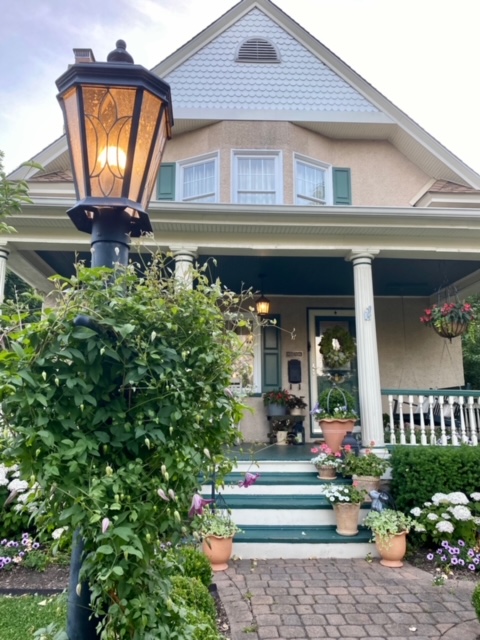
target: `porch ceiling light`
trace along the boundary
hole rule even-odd
[[[107,56],[107,62],[95,62],[92,55],[89,62],[76,62],[56,82],[59,93],[57,97],[63,112],[77,199],[77,204],[67,212],[78,230],[91,233],[95,218],[100,216],[103,209],[108,207],[109,217],[127,218],[126,229],[130,236],[137,237],[152,230],[146,209],[156,180],[166,140],[170,138],[173,121],[170,88],[168,84],[142,66],[133,64],[133,59],[127,51],[125,41],[119,40],[116,44],[117,48]]]
[[[258,316],[264,316],[269,314],[270,308],[270,302],[268,298],[266,298],[262,293],[261,296],[257,299],[255,304],[256,308],[256,312]]]

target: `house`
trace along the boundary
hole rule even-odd
[[[218,259],[213,271],[231,290],[252,286],[270,298],[270,315],[282,330],[269,326],[255,337],[250,379],[242,381],[254,394],[247,400],[257,411],[246,416],[241,426],[247,440],[265,440],[268,429],[261,398],[262,392],[285,386],[313,406],[320,390],[329,384],[318,346],[326,329],[338,325],[357,337],[357,358],[343,374],[346,386],[359,395],[363,443],[384,443],[382,414],[389,410],[387,390],[421,390],[453,388],[464,385],[460,340],[446,341],[418,321],[426,306],[452,294],[463,297],[479,290],[480,202],[480,177],[269,0],[241,0],[238,4],[152,70],[171,84],[175,125],[167,147],[149,212],[155,235],[154,245],[173,252],[179,268],[195,260]],[[65,213],[75,199],[65,136],[60,138],[33,158],[44,170],[19,168],[9,177],[28,179],[33,203],[11,220],[19,233],[0,239],[0,275],[8,267],[43,292],[52,290],[51,274],[71,275],[76,256],[87,261],[90,238],[77,232]],[[317,422],[306,424],[309,441],[319,434]]]

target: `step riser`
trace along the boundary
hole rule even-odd
[[[226,502],[229,495],[241,495],[245,496],[264,495],[321,495],[320,488],[322,482],[319,480],[317,484],[305,485],[252,485],[248,488],[238,487],[238,485],[226,486],[216,492],[225,496]],[[211,491],[211,487],[207,485],[202,487],[201,492],[205,497],[210,497]]]
[[[245,559],[297,559],[320,558],[347,559],[364,558],[369,554],[373,557],[379,557],[374,543],[353,543],[353,538],[350,544],[332,543],[328,544],[322,543],[315,544],[305,543],[234,543],[233,548],[233,556]],[[349,538],[344,538],[348,542]]]
[[[232,509],[231,513],[233,521],[240,526],[248,525],[283,526],[287,525],[304,526],[316,526],[327,525],[332,526],[336,524],[335,514],[332,509],[298,509],[293,510],[271,509],[256,509]],[[362,523],[370,509],[361,509],[358,523]]]
[[[251,461],[238,461],[235,466],[235,471],[244,473],[248,471],[252,473],[266,473],[270,472],[287,473],[299,473],[316,471],[314,465],[308,461],[257,461],[253,465]]]

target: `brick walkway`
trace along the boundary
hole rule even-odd
[[[434,586],[430,574],[406,564],[400,569],[383,568],[376,559],[371,563],[361,560],[249,560],[231,561],[229,570],[215,574],[215,582],[231,623],[231,640],[300,640],[311,638],[339,638],[343,640],[373,639],[407,640],[475,640],[480,637],[480,627],[470,602],[474,583],[466,581],[451,581],[442,586]]]

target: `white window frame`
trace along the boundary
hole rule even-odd
[[[219,151],[182,160],[177,162],[176,175],[176,201],[185,202],[192,202],[200,204],[211,204],[212,202],[217,203],[219,200]],[[203,195],[209,195],[207,194],[200,194],[194,197],[184,198],[184,170],[195,165],[204,164],[213,160],[215,177],[214,184],[213,201],[197,201],[195,200]]]
[[[333,203],[332,166],[313,158],[294,153],[293,160],[294,172],[293,195],[293,201],[296,206],[323,206],[332,205]],[[297,201],[298,194],[297,189],[297,168],[299,162],[305,165],[309,165],[314,168],[323,170],[325,173],[325,203],[317,202],[313,197],[302,194],[305,200],[311,200],[311,205],[306,203],[300,204]]]
[[[252,157],[253,158],[263,158],[274,159],[275,173],[275,193],[274,204],[283,204],[283,173],[282,152],[279,150],[250,150],[238,149],[232,151],[232,160],[231,164],[232,168],[232,190],[231,201],[238,204],[238,158]],[[255,203],[248,206],[270,206],[260,203]]]

